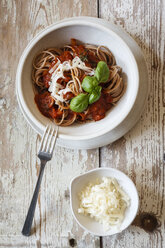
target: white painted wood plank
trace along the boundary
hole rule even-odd
[[[97,1],[45,1],[13,1],[2,0],[1,3],[1,24],[0,41],[1,55],[0,59],[1,67],[1,71],[0,75],[1,79],[0,106],[1,120],[0,124],[1,130],[0,154],[1,164],[1,177],[0,190],[1,194],[0,203],[0,247],[53,247],[70,247],[69,239],[74,238],[78,247],[99,247],[99,239],[92,236],[83,231],[76,223],[73,219],[69,205],[68,188],[71,178],[99,165],[99,154],[97,149],[89,151],[82,150],[77,151],[56,147],[55,153],[53,159],[46,167],[36,208],[33,227],[33,235],[28,238],[22,236],[21,233],[22,228],[32,196],[39,171],[39,162],[36,156],[40,140],[37,135],[26,122],[20,112],[16,98],[15,91],[15,77],[18,60],[23,50],[28,43],[36,34],[47,26],[62,18],[79,15],[84,15],[97,16]]]
[[[164,226],[165,216],[165,205],[164,199],[165,193],[164,188],[165,176],[164,172],[163,155],[165,151],[164,138],[165,123],[164,118],[165,113],[164,94],[164,85],[163,81],[165,56],[164,53],[165,27],[165,9],[162,1],[153,1],[149,0],[143,1],[134,1],[130,0],[126,1],[112,1],[102,0],[100,3],[100,17],[104,18],[124,28],[138,43],[144,53],[148,67],[150,88],[150,94],[146,108],[137,125],[131,131],[118,141],[113,144],[101,149],[101,165],[118,168],[130,176],[137,186],[140,198],[140,204],[139,217],[127,230],[120,234],[109,237],[103,238],[103,247],[119,248],[128,247],[137,247],[142,248],[161,247],[165,246]],[[139,223],[138,219],[141,217],[143,212],[153,213],[161,225],[152,233],[148,233],[139,227]]]

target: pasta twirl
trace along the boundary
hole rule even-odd
[[[126,85],[123,81],[121,75],[121,68],[117,65],[114,57],[110,50],[106,47],[86,44],[78,44],[75,39],[71,39],[71,44],[67,45],[62,48],[49,48],[38,53],[35,57],[33,62],[32,79],[35,86],[35,101],[41,113],[45,116],[54,120],[57,125],[68,126],[76,122],[84,122],[87,120],[93,120],[98,121],[104,118],[107,111],[120,100],[126,89]],[[106,81],[97,81],[97,76],[96,71],[98,64],[102,60],[108,68],[109,73]],[[90,82],[95,76],[95,88],[92,88],[92,92],[85,92],[81,84],[86,76]],[[71,100],[78,96],[80,96],[73,102],[77,104],[76,108],[71,108]],[[86,104],[82,106],[84,100]]]

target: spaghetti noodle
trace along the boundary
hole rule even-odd
[[[117,65],[114,57],[110,50],[106,47],[86,44],[77,44],[76,39],[71,39],[71,44],[67,45],[60,49],[56,48],[50,48],[40,52],[36,56],[33,61],[32,77],[35,87],[35,101],[41,113],[45,116],[54,120],[57,125],[68,126],[76,122],[83,122],[87,120],[93,120],[97,121],[104,118],[106,113],[111,107],[117,103],[124,93],[127,85],[123,81],[121,75],[121,68]],[[104,61],[108,67],[109,71],[109,76],[106,82],[100,82],[101,90],[99,99],[93,103],[88,105],[87,108],[80,112],[72,111],[70,105],[72,99],[81,94],[87,94],[82,87],[83,79],[87,76],[92,77],[95,75],[96,67],[100,61]]]

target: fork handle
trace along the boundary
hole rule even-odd
[[[41,160],[41,165],[39,174],[35,189],[31,203],[28,211],[24,225],[22,230],[22,234],[25,236],[30,236],[30,233],[33,219],[35,210],[38,197],[40,187],[42,179],[45,166],[46,162],[47,161]]]

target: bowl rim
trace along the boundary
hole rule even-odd
[[[61,134],[59,131],[59,138],[69,140],[89,140],[93,138],[98,137],[109,132],[110,131],[115,128],[126,118],[133,107],[138,94],[139,86],[139,75],[137,63],[132,52],[128,46],[120,36],[113,31],[109,29],[101,24],[90,20],[84,20],[81,18],[77,20],[78,19],[73,18],[69,18],[63,21],[60,21],[49,26],[36,35],[29,43],[24,50],[20,58],[17,69],[16,77],[16,81],[17,95],[24,110],[27,115],[32,122],[35,123],[38,128],[44,132],[45,126],[31,113],[23,96],[24,95],[22,85],[22,75],[25,62],[28,55],[31,50],[37,43],[37,42],[45,36],[54,31],[58,29],[70,26],[74,26],[79,25],[83,26],[84,25],[100,29],[112,35],[118,39],[126,48],[129,53],[130,56],[133,64],[134,64],[134,70],[136,74],[135,81],[136,79],[135,89],[133,93],[132,103],[127,106],[127,108],[117,121],[109,128],[109,127],[102,129],[97,132],[91,134],[87,134],[82,136],[76,136],[68,134]]]
[[[139,202],[140,204],[138,192],[136,187],[134,183],[130,178],[130,177],[126,175],[126,174],[119,170],[115,168],[107,167],[100,167],[88,171],[80,175],[76,176],[71,179],[69,187],[70,195],[70,206],[72,214],[77,223],[85,230],[90,233],[97,236],[109,236],[114,235],[123,231],[129,227],[134,220],[136,216],[139,209]],[[72,188],[73,182],[77,179],[78,179],[86,175],[91,174],[96,171],[100,171],[103,170],[107,170],[112,171],[123,176],[125,177],[123,178],[127,178],[127,179],[134,189],[134,191],[136,194],[137,205],[135,209],[134,210],[134,214],[132,218],[125,228],[121,229],[120,230],[113,233],[114,234],[104,233],[100,233],[102,234],[95,232],[91,231],[84,226],[84,225],[80,223],[75,214],[73,208],[73,203],[72,205],[73,200],[72,193]]]

